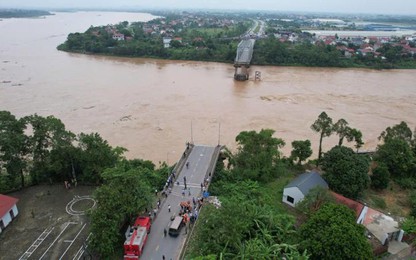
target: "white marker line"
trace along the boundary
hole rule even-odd
[[[73,259],[74,260],[80,260],[83,255],[83,253],[86,251],[83,249],[83,245],[81,245],[79,250],[77,252]],[[90,232],[86,239],[84,243],[84,245],[86,241],[87,242],[92,234],[91,232]],[[88,243],[85,247],[85,250],[88,246]]]
[[[79,249],[75,255],[73,259],[73,260],[77,260],[80,259],[84,251],[83,249],[83,245],[81,245]]]
[[[161,245],[157,245],[156,249],[154,250],[157,251],[158,251],[158,250],[160,246]]]
[[[64,252],[59,259],[60,260],[61,260],[66,253],[72,245],[73,243],[77,238],[85,227],[86,225],[86,223],[84,223],[84,224],[80,230],[70,244]]]
[[[42,243],[49,235],[52,231],[53,231],[54,227],[45,229],[41,234],[32,244],[26,251],[19,259],[20,260],[29,258],[33,253]],[[31,250],[31,252],[28,251]]]
[[[44,257],[49,250],[59,238],[70,224],[72,222],[68,222],[64,223],[66,224],[64,228],[55,239],[50,245],[39,259],[40,260]]]

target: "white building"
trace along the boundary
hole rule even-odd
[[[168,48],[170,47],[170,43],[172,40],[173,39],[169,37],[165,37],[164,36],[163,41],[164,48]]]
[[[283,197],[282,201],[293,207],[300,201],[308,194],[310,190],[318,186],[328,189],[328,185],[322,177],[318,173],[314,172],[307,172],[309,173],[304,173],[300,175],[289,183],[289,184],[285,186],[283,193]]]
[[[8,196],[0,194],[0,234],[8,225],[18,214],[18,210],[16,204],[18,201],[18,199]]]
[[[124,34],[119,33],[115,33],[112,37],[114,40],[123,41],[125,40],[125,38]]]

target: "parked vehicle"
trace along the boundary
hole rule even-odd
[[[177,236],[180,234],[181,229],[185,224],[183,220],[183,217],[179,216],[176,216],[172,222],[169,228],[169,235],[172,236],[176,237]]]
[[[150,217],[139,216],[135,221],[135,223],[130,228],[126,240],[124,244],[124,260],[133,259],[139,259],[140,255],[141,255],[151,229],[151,221]]]

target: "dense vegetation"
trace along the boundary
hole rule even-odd
[[[104,259],[113,259],[118,257],[112,257],[121,254],[121,245],[124,241],[124,237],[120,233],[126,223],[130,223],[138,215],[143,214],[146,208],[149,208],[154,200],[154,195],[153,191],[162,187],[165,181],[169,171],[169,167],[164,167],[156,169],[152,162],[135,159],[137,160],[123,160],[117,163],[115,167],[105,169],[101,176],[105,182],[94,192],[94,197],[99,201],[98,206],[90,212],[91,222],[91,230],[92,234],[90,244],[94,251]]]
[[[311,259],[373,259],[371,248],[364,234],[365,230],[364,226],[357,224],[354,213],[350,209],[343,205],[329,203],[324,205],[303,224],[299,231],[301,239],[301,245],[312,255]]]
[[[84,53],[134,57],[149,57],[166,59],[181,60],[213,61],[230,63],[234,61],[238,44],[240,40],[240,36],[246,33],[252,24],[251,20],[247,17],[229,17],[239,21],[231,26],[207,25],[201,26],[196,19],[186,25],[175,22],[184,18],[177,15],[169,15],[165,18],[158,18],[147,23],[137,22],[131,24],[124,22],[111,26],[90,27],[85,33],[73,33],[69,34],[66,41],[58,46],[59,50]],[[257,39],[254,49],[252,64],[259,65],[331,67],[358,67],[381,68],[416,68],[416,61],[414,55],[403,51],[403,46],[392,43],[383,44],[377,51],[377,55],[356,53],[361,47],[352,43],[347,44],[327,45],[323,41],[312,44],[313,35],[306,33],[302,33],[296,24],[292,22],[284,22],[284,32],[297,33],[299,39],[295,42],[282,42],[274,36],[277,31],[270,27],[266,28],[267,38]],[[340,46],[349,48],[355,52],[351,57],[345,57],[345,50],[336,49]],[[115,33],[123,34],[126,39],[120,40],[112,39]],[[167,37],[171,39],[169,48],[165,48],[162,40]],[[159,28],[173,23],[165,32]],[[272,20],[268,22],[271,27],[276,25]],[[214,15],[208,18],[214,20],[219,18]],[[158,28],[155,32],[148,28]],[[399,39],[394,43],[400,43]],[[414,41],[409,43],[414,45]]]
[[[48,15],[52,15],[51,13],[47,11],[37,10],[32,10],[12,9],[0,9],[0,18],[17,18],[32,17],[36,17]]]
[[[159,34],[149,34],[144,31],[145,23],[139,22],[133,23],[129,25],[128,22],[122,22],[110,30],[108,26],[94,27],[89,28],[85,33],[73,33],[69,34],[65,43],[58,46],[59,50],[85,53],[135,57],[148,57],[179,60],[195,60],[210,61],[231,62],[234,60],[236,47],[238,43],[230,38],[238,36],[247,30],[250,23],[240,22],[233,26],[222,28],[199,28],[198,25],[191,25],[185,28],[179,27],[174,27],[179,31],[176,36],[170,43],[171,48],[164,48],[163,43],[163,35]],[[119,41],[112,38],[112,30],[115,30],[128,37],[128,40]],[[161,25],[161,20],[157,19],[148,25]],[[176,17],[168,17],[165,22],[168,22]]]
[[[258,132],[252,131],[241,132],[236,138],[239,147],[237,153],[225,152],[229,165],[219,162],[210,187],[210,194],[218,197],[222,205],[218,209],[211,205],[204,208],[194,234],[188,253],[189,258],[202,256],[198,259],[216,259],[220,258],[227,259],[274,259],[308,259],[308,252],[298,249],[298,242],[295,230],[295,217],[285,210],[280,203],[283,187],[292,176],[288,171],[289,162],[282,160],[279,149],[285,143],[279,138],[272,137],[275,131],[269,129]]]
[[[120,147],[113,148],[97,133],[87,134],[83,133],[76,135],[66,129],[62,121],[52,116],[43,117],[36,114],[18,119],[8,111],[0,111],[0,163],[2,170],[0,177],[0,192],[4,192],[22,188],[28,185],[43,183],[61,183],[68,181],[86,184],[100,184],[102,180],[101,173],[105,168],[114,167],[121,158],[125,149]]]

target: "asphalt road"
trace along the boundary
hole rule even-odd
[[[162,201],[161,206],[154,221],[146,244],[144,248],[142,256],[139,258],[142,260],[162,260],[164,255],[166,260],[174,260],[179,259],[180,253],[186,238],[185,227],[181,230],[180,236],[172,237],[168,235],[164,238],[164,228],[168,229],[171,222],[171,216],[179,213],[180,209],[179,205],[181,201],[186,201],[190,200],[192,205],[192,197],[196,198],[201,196],[201,188],[200,184],[203,183],[208,170],[211,163],[217,163],[215,162],[211,162],[215,149],[215,147],[195,145],[185,161],[189,162],[189,168],[184,166],[179,173],[176,180],[180,182],[179,185],[175,183],[172,189],[172,193],[168,195],[168,197]],[[190,188],[190,196],[187,191],[183,197],[182,190],[184,187],[184,177],[186,177],[187,188]],[[171,213],[168,212],[168,205],[171,205]]]

